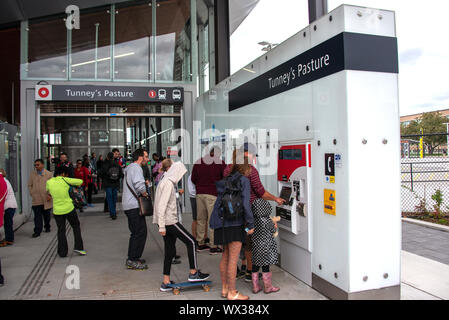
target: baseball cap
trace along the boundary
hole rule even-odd
[[[245,142],[241,148],[242,151],[243,149],[243,152],[247,152],[256,156],[258,158],[257,149],[255,145],[251,143]]]

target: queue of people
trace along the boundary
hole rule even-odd
[[[124,169],[117,149],[110,152],[104,162],[101,156],[97,160],[94,154],[89,158],[77,161],[75,169],[63,152],[54,175],[45,169],[42,159],[37,159],[28,183],[35,215],[35,225],[33,237],[38,237],[42,231],[50,232],[50,212],[52,208],[57,228],[58,252],[59,257],[66,257],[68,253],[66,234],[66,220],[72,227],[75,241],[74,252],[80,255],[86,255],[83,242],[80,224],[72,196],[73,190],[80,188],[88,193],[89,204],[95,183],[106,190],[106,200],[110,216],[114,221],[117,217],[116,202],[121,183],[123,188],[122,207],[127,218],[130,235],[125,265],[128,269],[145,270],[149,267],[142,258],[147,236],[146,216],[142,214],[140,197],[150,197],[152,193],[154,206],[152,222],[156,224],[164,242],[164,259],[160,291],[171,291],[173,282],[170,277],[172,264],[181,262],[176,252],[176,239],[182,241],[186,246],[189,265],[188,282],[203,281],[209,278],[210,274],[201,272],[198,265],[198,252],[208,250],[211,255],[222,253],[219,270],[222,284],[221,297],[230,300],[246,300],[250,298],[237,290],[238,260],[244,258],[245,280],[252,282],[252,291],[256,294],[262,290],[259,274],[261,268],[264,293],[278,292],[280,288],[273,286],[270,266],[278,262],[277,245],[273,236],[278,225],[270,218],[271,210],[270,200],[282,205],[284,200],[271,194],[264,189],[257,170],[252,164],[258,152],[253,145],[246,143],[241,149],[234,151],[232,164],[226,165],[222,160],[218,149],[213,149],[196,163],[187,179],[193,219],[190,233],[182,224],[180,196],[185,192],[178,187],[187,170],[184,164],[152,154],[155,165],[151,170],[147,167],[149,158],[147,150],[139,149],[132,154],[132,163]],[[10,185],[6,178],[6,173],[0,170],[0,206],[4,207],[0,212],[0,227],[4,222],[6,237],[0,246],[12,245],[15,241],[12,229],[12,218],[17,204],[8,191]],[[227,208],[230,205],[239,208],[232,216]],[[151,191],[152,179],[156,184],[155,192]],[[0,262],[0,285],[3,280]]]

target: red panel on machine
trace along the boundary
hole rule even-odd
[[[290,146],[284,146],[279,150],[278,157],[278,181],[288,181],[292,173],[298,168],[307,166],[307,152],[306,145],[294,145]]]

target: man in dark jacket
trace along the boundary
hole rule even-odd
[[[116,219],[116,210],[117,194],[120,187],[120,180],[123,176],[123,171],[120,165],[114,161],[114,155],[111,151],[107,156],[106,160],[102,166],[100,174],[102,178],[103,183],[106,193],[106,198],[110,214],[111,219],[114,220]]]
[[[210,249],[210,254],[217,254],[222,252],[222,249],[218,247],[214,244],[214,234],[213,230],[209,230],[210,236],[210,243],[209,247],[205,242],[207,235],[207,226],[211,216],[217,196],[217,192],[215,183],[223,178],[223,173],[226,166],[224,162],[220,158],[220,152],[218,148],[216,148],[217,150],[212,149],[207,156],[197,161],[193,167],[191,181],[196,186],[197,218],[197,232],[198,250],[201,251]]]
[[[68,162],[68,157],[66,153],[64,152],[63,151],[60,155],[58,165],[57,163],[56,168],[58,168],[62,166],[65,166],[69,168],[69,173],[68,177],[70,178],[74,178],[74,168],[71,162],[69,160]],[[56,173],[56,170],[55,171]]]

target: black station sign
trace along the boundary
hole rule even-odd
[[[35,99],[41,101],[94,101],[117,102],[152,102],[170,104],[182,104],[184,100],[184,90],[180,87],[134,87],[118,86],[72,85],[36,85]]]
[[[234,110],[303,85],[344,70],[372,71],[377,72],[398,73],[398,53],[397,38],[344,32],[295,57],[273,69],[234,89],[229,92],[229,111]]]

